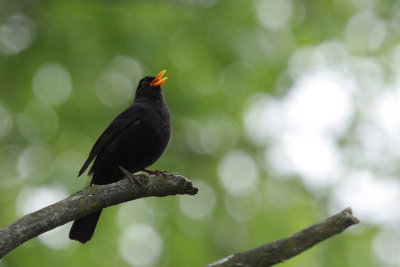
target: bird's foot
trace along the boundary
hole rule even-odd
[[[120,170],[124,173],[126,177],[132,185],[134,182],[142,187],[143,187],[143,185],[135,175],[134,177],[134,174],[130,172],[121,166],[119,166]]]
[[[151,175],[162,176],[166,177],[166,178],[170,179],[169,175],[168,175],[167,171],[157,170],[150,170],[144,169],[143,172],[145,172]]]

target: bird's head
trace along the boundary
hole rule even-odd
[[[161,86],[167,79],[169,77],[166,77],[162,78],[162,77],[166,71],[167,70],[163,70],[155,77],[147,76],[145,77],[140,80],[136,91],[136,95],[135,99],[143,97],[147,97],[154,98],[158,99],[159,98],[163,99],[163,94]]]

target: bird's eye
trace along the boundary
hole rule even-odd
[[[144,87],[148,85],[148,81],[144,80],[146,81],[142,81],[141,85]]]

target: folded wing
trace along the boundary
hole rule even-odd
[[[82,175],[88,167],[92,161],[96,158],[96,156],[104,150],[111,141],[117,138],[117,136],[123,132],[123,130],[129,127],[134,124],[140,124],[140,113],[142,112],[142,108],[139,106],[134,106],[129,108],[116,117],[112,123],[108,126],[95,143],[89,154],[89,155],[79,172],[78,177]],[[90,170],[89,175],[93,174]]]

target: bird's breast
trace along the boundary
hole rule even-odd
[[[120,160],[126,168],[135,171],[146,168],[154,163],[161,155],[167,147],[170,137],[171,129],[169,112],[164,111],[160,112],[155,109],[147,111],[145,116],[142,116],[139,124],[126,131],[126,137],[123,138],[128,141],[118,148],[121,152],[120,154],[125,156]]]

